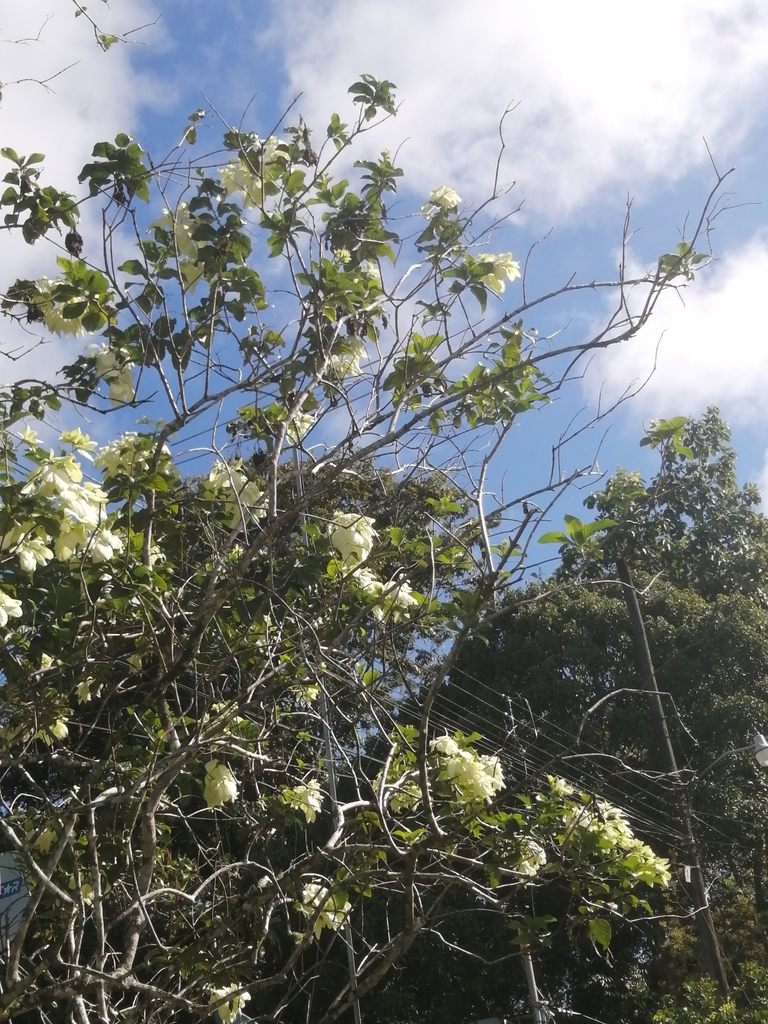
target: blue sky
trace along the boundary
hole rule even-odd
[[[79,61],[50,83],[50,94],[31,82],[5,88],[1,111],[3,144],[46,152],[50,179],[74,191],[76,174],[96,140],[126,129],[158,156],[176,144],[189,113],[209,100],[224,117],[237,123],[248,105],[245,126],[266,135],[289,103],[301,93],[296,109],[321,133],[331,111],[348,109],[346,88],[364,70],[396,82],[402,110],[371,142],[372,149],[397,148],[414,208],[436,185],[449,184],[471,207],[487,196],[498,149],[498,121],[510,103],[518,104],[507,120],[503,179],[516,182],[508,203],[523,208],[493,240],[492,251],[511,250],[517,258],[551,231],[538,251],[532,277],[542,289],[576,274],[582,281],[614,274],[627,196],[634,199],[632,259],[642,267],[675,245],[687,216],[697,212],[714,179],[703,138],[721,169],[737,167],[728,184],[730,210],[718,219],[713,239],[716,259],[681,299],[670,295],[636,343],[597,360],[557,406],[522,429],[508,456],[508,470],[525,474],[541,464],[560,429],[580,408],[592,408],[602,387],[614,393],[647,376],[659,344],[657,371],[643,392],[614,416],[600,451],[599,468],[642,465],[648,455],[636,447],[644,425],[651,417],[698,413],[716,403],[733,426],[741,477],[768,485],[768,349],[763,297],[768,279],[767,181],[768,7],[745,0],[647,0],[641,3],[486,0],[481,9],[451,0],[390,0],[382,5],[340,0],[112,0],[92,0],[88,10],[107,31],[121,32],[155,22],[131,37],[134,43],[99,53],[83,17],[75,21],[69,0],[5,1],[1,37],[9,41],[41,34],[37,42],[3,46],[3,81],[49,75]],[[6,278],[50,273],[50,255],[39,249],[22,251],[4,242],[3,268]],[[600,297],[572,306],[563,303],[538,325],[542,333],[588,322],[605,312]],[[603,431],[584,437],[573,461],[589,460]],[[43,351],[43,366],[52,367],[65,348],[58,341]],[[562,511],[579,511],[576,495]]]

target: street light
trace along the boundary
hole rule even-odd
[[[755,732],[753,738],[753,749],[754,755],[761,767],[768,767],[768,741],[760,732]]]
[[[743,747],[730,749],[724,752],[709,765],[698,774],[699,779],[708,772],[723,759],[732,755],[742,753],[748,751],[752,751],[759,765],[764,768],[768,768],[768,741],[764,735],[755,730],[752,743]]]

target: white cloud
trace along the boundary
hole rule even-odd
[[[77,174],[89,158],[95,141],[113,138],[118,131],[135,131],[141,106],[153,102],[151,79],[136,73],[131,61],[136,49],[119,43],[105,53],[97,46],[92,29],[84,17],[74,18],[75,7],[67,0],[26,0],[4,5],[0,47],[2,55],[3,98],[0,110],[0,145],[14,148],[21,156],[43,151],[46,159],[40,181],[83,198],[88,193],[77,181]],[[25,359],[0,362],[0,382],[27,376],[52,377],[52,370],[73,357],[72,339],[47,341],[41,348],[34,345],[35,334],[25,333],[11,321],[0,321],[0,352],[17,354],[34,346]],[[56,233],[31,247],[11,233],[0,234],[0,287],[4,288],[15,279],[57,275],[56,257],[62,254],[62,240]],[[89,4],[88,9],[106,33],[121,34],[157,19],[153,0],[121,0],[119,5]],[[81,208],[83,216],[80,230],[85,240],[85,255],[101,247],[101,215],[86,202]],[[143,39],[157,38],[157,30],[147,29]],[[11,166],[2,159],[2,175]],[[48,78],[47,88],[37,83]]]
[[[606,201],[606,188],[618,200],[628,189],[639,196],[650,182],[675,181],[706,159],[702,135],[725,161],[760,115],[768,68],[768,7],[748,0],[647,0],[642,4],[618,4],[613,0],[593,0],[589,3],[488,0],[480,7],[432,0],[391,0],[386,5],[334,0],[307,5],[296,0],[281,0],[271,34],[271,44],[282,48],[289,78],[288,98],[304,91],[298,108],[321,131],[330,111],[339,110],[346,87],[364,70],[396,82],[403,106],[397,120],[379,135],[384,146],[408,139],[401,157],[414,184],[423,191],[445,182],[480,200],[490,191],[498,143],[498,120],[510,100],[520,104],[506,123],[506,177],[518,179],[517,195],[549,219],[560,217],[593,200]]]
[[[657,366],[646,386],[634,400],[633,413],[649,418],[699,414],[709,405],[718,405],[727,420],[737,426],[768,428],[768,401],[765,394],[768,377],[768,328],[765,315],[765,289],[768,278],[768,238],[761,234],[702,273],[692,286],[682,292],[683,302],[671,292],[662,297],[649,324],[632,341],[602,354],[591,366],[584,385],[593,399],[604,384],[607,395],[617,395],[633,384],[644,381]]]

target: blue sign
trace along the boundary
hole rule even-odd
[[[14,937],[30,896],[29,888],[22,871],[21,861],[12,853],[0,853],[0,956],[7,943]]]

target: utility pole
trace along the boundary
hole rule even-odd
[[[636,653],[639,664],[643,688],[647,690],[656,742],[663,768],[673,781],[686,844],[686,854],[691,867],[691,884],[695,913],[695,921],[708,972],[716,983],[722,998],[729,996],[729,984],[707,897],[704,875],[685,792],[681,786],[677,767],[661,696],[658,689],[643,619],[630,571],[624,559],[618,557],[616,564],[629,614]]]

